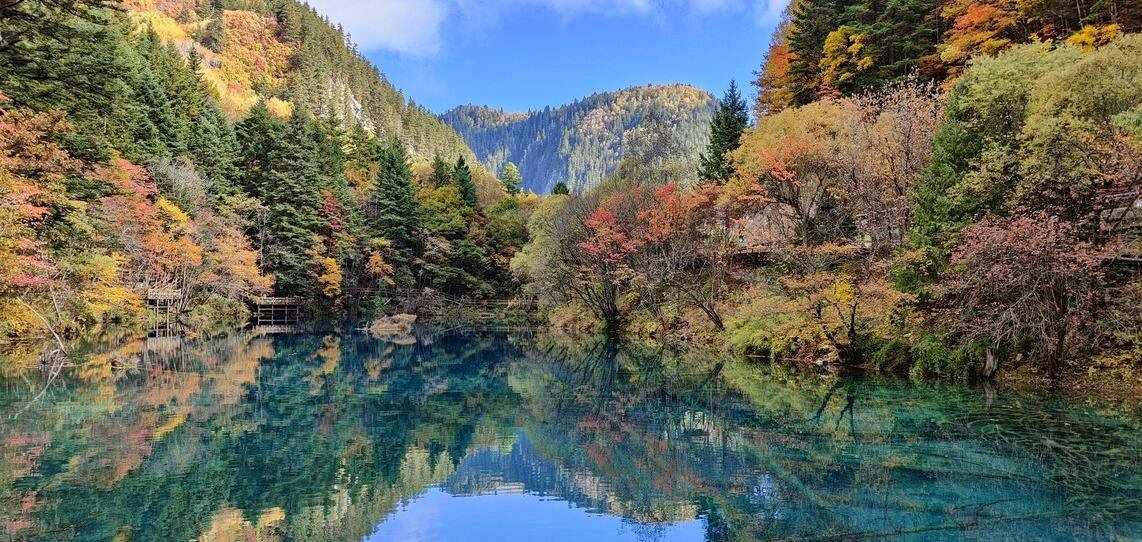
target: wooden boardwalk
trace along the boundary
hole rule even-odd
[[[305,298],[297,297],[255,297],[251,299],[255,309],[255,321],[257,326],[290,326],[298,324],[304,311]]]

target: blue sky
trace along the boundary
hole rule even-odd
[[[730,79],[737,79],[747,97],[754,92],[748,83],[759,66],[786,0],[311,0],[312,6],[346,28],[362,51],[408,96],[438,113],[460,104],[475,103],[517,111],[560,105],[592,93],[651,83],[689,83],[721,96]]]

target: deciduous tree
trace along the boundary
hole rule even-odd
[[[991,350],[1014,348],[1029,352],[1044,364],[1049,375],[1056,376],[1062,362],[1082,335],[1085,326],[1093,318],[1089,311],[1092,306],[1094,292],[1101,282],[1100,266],[1105,254],[1082,240],[1075,225],[1049,215],[1037,214],[1010,219],[990,218],[965,228],[962,239],[955,249],[943,291],[947,295],[954,318],[953,324],[963,342],[981,341]]]

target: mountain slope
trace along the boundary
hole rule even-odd
[[[319,115],[340,118],[347,129],[359,125],[380,136],[397,136],[407,145],[414,159],[429,159],[437,153],[453,161],[461,153],[471,160],[476,158],[459,135],[430,112],[409,100],[386,80],[383,74],[357,51],[342,30],[308,6],[293,0],[270,2],[256,0],[222,3],[225,7],[239,6],[243,9],[219,9],[216,2],[193,0],[128,0],[123,4],[138,28],[153,28],[163,40],[173,44],[185,53],[193,49],[201,59],[203,76],[211,85],[226,113],[233,119],[241,118],[258,100],[267,99],[272,111],[284,117],[297,105]]]
[[[524,181],[524,189],[546,194],[557,182],[565,181],[572,190],[578,191],[594,185],[616,169],[623,156],[624,142],[652,110],[671,123],[670,129],[686,154],[686,163],[696,166],[697,158],[708,137],[708,126],[716,100],[706,92],[688,85],[653,85],[597,94],[564,106],[525,113],[511,113],[482,106],[468,105],[457,107],[439,117],[458,131],[484,164],[493,172],[500,172],[507,161],[519,165]]]

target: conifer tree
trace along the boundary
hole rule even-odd
[[[60,143],[74,158],[96,162],[109,159],[112,148],[130,148],[137,111],[133,101],[137,65],[124,36],[129,31],[116,23],[107,7],[112,3],[99,0],[79,0],[66,3],[67,13],[59,13],[59,2],[3,2],[0,7],[0,88],[11,100],[11,107],[24,107],[39,111],[62,110],[68,113],[69,122],[76,128],[73,133],[60,135]]]
[[[821,86],[821,72],[820,63],[825,42],[829,34],[837,28],[842,7],[840,0],[808,0],[800,4],[793,17],[795,24],[789,38],[789,49],[796,55],[789,68],[788,75],[795,105],[804,105],[816,100]]]
[[[698,175],[701,180],[705,181],[723,183],[732,175],[733,169],[726,157],[727,153],[738,148],[740,144],[740,138],[748,123],[748,114],[747,107],[738,90],[735,82],[731,81],[730,85],[718,106],[710,125],[710,138],[706,152],[700,155]]]
[[[473,180],[471,171],[465,161],[464,157],[460,156],[453,171],[453,175],[462,199],[468,207],[475,208],[478,203],[477,191]]]
[[[320,166],[313,134],[314,130],[313,121],[306,111],[296,111],[285,130],[285,136],[278,141],[270,153],[263,200],[269,209],[263,236],[263,262],[265,269],[275,275],[278,289],[287,293],[306,294],[316,293],[316,285],[310,271],[310,254],[315,247],[322,221],[318,211],[322,203],[320,188],[322,182]]]
[[[197,38],[205,47],[215,52],[221,52],[225,45],[226,39],[224,25],[224,6],[220,0],[211,0],[207,2],[200,3],[201,16],[210,20]]]
[[[397,263],[407,262],[414,251],[416,231],[419,226],[419,205],[413,190],[412,177],[406,152],[400,141],[393,138],[382,146],[378,145],[376,157],[378,168],[374,181],[367,193],[366,214],[370,235],[388,240],[398,254]]]
[[[205,82],[201,80],[198,70],[200,60],[196,49],[191,48],[186,62],[173,46],[167,46],[166,54],[176,62],[169,82],[168,93],[175,116],[183,147],[189,150],[195,135],[197,121],[203,114],[208,102],[214,102],[210,98],[210,92]]]
[[[313,140],[318,150],[318,158],[321,168],[323,177],[334,184],[345,177],[346,171],[346,159],[345,150],[347,143],[347,134],[340,120],[334,117],[314,118]]]
[[[518,167],[514,163],[509,161],[504,167],[501,181],[508,193],[514,195],[519,193],[523,182],[521,174]]]
[[[364,238],[362,209],[360,202],[350,189],[347,174],[347,158],[346,151],[349,142],[347,133],[338,119],[333,116],[313,120],[312,138],[322,182],[321,188],[326,195],[323,205],[323,218],[327,225],[321,233],[327,249],[343,268],[349,268],[354,259],[356,246]],[[356,276],[349,276],[349,282],[355,281]]]
[[[144,161],[154,158],[168,157],[177,152],[171,146],[178,141],[171,104],[161,89],[154,73],[144,59],[144,64],[140,67],[134,91],[135,113],[131,129],[134,140],[132,145],[127,146],[123,149],[127,157],[136,161]]]
[[[203,46],[217,53],[221,53],[225,45],[226,38],[223,23],[223,15],[220,13],[209,21],[198,38]]]
[[[237,135],[241,148],[239,163],[240,172],[239,185],[247,193],[258,198],[263,198],[268,184],[267,178],[271,167],[271,158],[284,139],[284,127],[281,122],[271,114],[264,101],[260,101],[252,108],[247,117],[236,126]]]
[[[553,195],[569,195],[570,193],[569,189],[565,182],[560,181],[553,186],[551,193]]]
[[[451,184],[453,180],[453,170],[441,156],[436,155],[432,162],[432,173],[430,179],[433,185],[438,188]]]
[[[240,159],[240,148],[234,129],[218,105],[211,101],[202,108],[200,117],[196,123],[190,150],[198,170],[212,185],[216,194],[231,194],[237,191],[239,172],[237,165]]]

